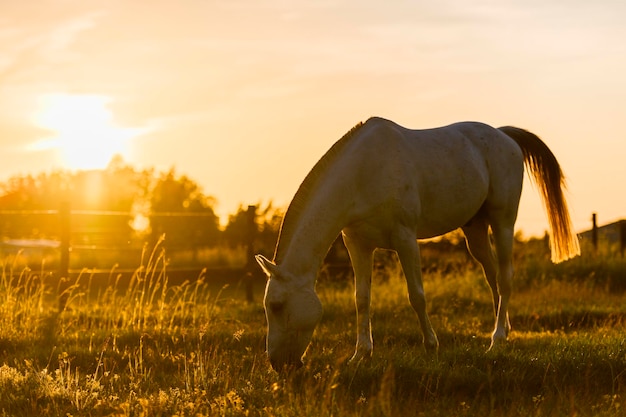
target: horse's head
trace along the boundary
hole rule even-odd
[[[314,330],[322,316],[322,308],[321,303],[312,286],[305,285],[284,272],[275,264],[261,255],[257,255],[256,259],[269,277],[266,287],[264,303],[268,327],[267,332],[267,353],[272,366],[276,371],[281,371],[287,367],[298,367],[302,365],[301,359],[310,343]]]

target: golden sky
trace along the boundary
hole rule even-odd
[[[376,114],[412,128],[429,128],[467,119],[498,125],[516,125],[538,134],[552,148],[568,177],[570,205],[576,230],[588,229],[594,210],[601,224],[625,217],[626,145],[623,120],[626,97],[626,2],[619,0],[582,1],[496,0],[381,1],[359,0],[226,0],[0,1],[0,149],[4,157],[0,167],[0,179],[59,168],[79,169],[102,168],[114,152],[136,167],[173,168],[197,181],[206,193],[216,197],[220,214],[234,213],[238,205],[272,201],[286,207],[302,179],[322,154],[357,122]],[[526,235],[541,234],[548,227],[536,193],[527,180],[517,225]]]

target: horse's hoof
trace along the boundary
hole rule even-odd
[[[507,339],[506,337],[493,337],[492,340],[487,352],[492,352],[501,348],[506,345]]]
[[[370,350],[357,350],[353,356],[347,361],[348,365],[357,365],[363,362],[371,360],[372,356],[372,351]]]
[[[425,349],[428,354],[432,354],[435,355],[438,353],[439,343],[437,338],[435,337],[435,338],[430,340],[424,339],[423,344]]]

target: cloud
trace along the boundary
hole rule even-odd
[[[47,34],[42,40],[42,55],[49,58],[54,59],[61,54],[68,52],[82,32],[86,31],[96,26],[96,21],[106,13],[100,11],[95,12],[90,12],[84,15],[61,22],[52,29],[51,33]]]
[[[6,80],[12,75],[19,79],[53,63],[79,57],[71,51],[73,45],[82,33],[94,27],[98,19],[104,12],[91,11],[75,16],[66,17],[60,20],[52,20],[28,19],[19,23],[11,22],[0,31],[0,47],[3,51],[3,56],[0,62],[0,76]]]

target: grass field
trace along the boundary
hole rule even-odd
[[[513,331],[506,346],[486,353],[493,321],[489,292],[478,268],[461,256],[453,268],[430,267],[425,282],[431,319],[441,341],[438,356],[425,354],[416,318],[408,303],[402,278],[392,264],[374,279],[373,306],[374,357],[367,363],[347,365],[355,344],[355,317],[351,284],[320,281],[317,288],[326,311],[305,359],[306,367],[291,375],[279,375],[271,370],[264,354],[265,320],[261,303],[262,283],[257,287],[255,304],[244,303],[244,291],[234,283],[227,288],[202,281],[168,285],[164,254],[157,251],[141,265],[131,282],[123,287],[113,274],[108,285],[95,288],[86,273],[75,286],[67,288],[67,309],[57,312],[54,289],[42,282],[35,271],[14,271],[11,258],[4,261],[0,295],[0,413],[9,416],[46,415],[100,416],[107,415],[132,416],[206,415],[227,416],[609,416],[626,414],[626,296],[613,284],[626,270],[624,260],[584,259],[554,267],[527,259],[519,259],[518,282],[510,310]]]

